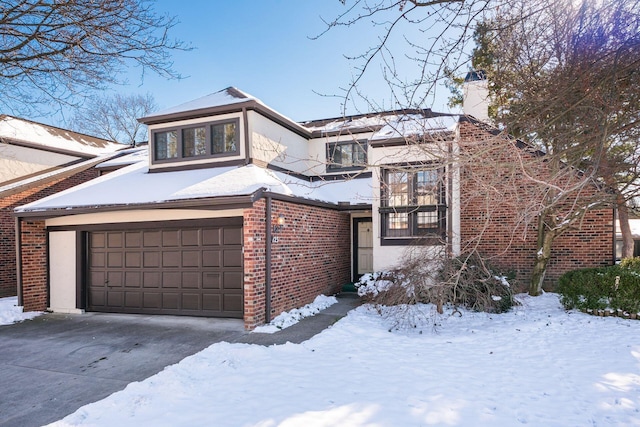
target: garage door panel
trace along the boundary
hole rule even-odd
[[[200,267],[200,259],[202,255],[202,251],[183,251],[182,254],[181,267]]]
[[[175,251],[164,251],[162,254],[162,267],[167,268],[176,267],[180,267],[181,252]]]
[[[242,235],[241,228],[235,227],[228,227],[223,229],[223,245],[242,245]]]
[[[243,273],[239,271],[235,272],[229,272],[225,271],[223,274],[223,289],[228,290],[237,289],[242,290],[242,283]]]
[[[123,266],[123,254],[120,252],[111,252],[107,253],[107,267],[112,268],[122,268]]]
[[[141,232],[125,232],[125,247],[128,248],[140,248],[142,245],[142,239]]]
[[[146,248],[153,248],[161,246],[161,231],[143,231],[143,246]]]
[[[142,298],[143,304],[142,309],[158,309],[162,308],[162,293],[158,292],[145,292]]]
[[[182,278],[181,283],[183,289],[201,289],[201,273],[197,271],[193,272],[182,272]]]
[[[179,231],[177,230],[173,230],[169,231],[163,231],[162,234],[162,246],[166,248],[167,247],[177,247],[179,244]]]
[[[202,252],[202,267],[221,267],[221,256],[222,252],[218,250],[206,250]]]
[[[124,286],[128,288],[140,288],[142,283],[142,273],[139,271],[125,271],[124,276]]]
[[[161,288],[161,272],[155,272],[143,271],[143,288]]]
[[[201,299],[201,295],[196,293],[182,293],[182,310],[194,310],[199,311],[203,309],[200,303]]]
[[[100,268],[105,267],[105,262],[106,254],[104,253],[92,253],[89,257],[89,266],[92,267],[96,267]]]
[[[120,291],[116,291],[110,290],[107,294],[107,306],[110,307],[119,307],[123,306],[124,300],[124,292]]]
[[[221,289],[221,285],[222,281],[221,273],[217,272],[204,272],[203,275],[203,289]]]
[[[107,280],[106,282],[107,288],[123,287],[123,272],[121,271],[108,271],[107,274]]]
[[[200,230],[182,230],[181,235],[181,240],[182,246],[200,246]]]
[[[180,295],[177,293],[163,293],[161,297],[162,299],[162,309],[175,310],[179,309],[179,303]]]
[[[125,292],[125,307],[130,308],[142,308],[142,293],[140,292]]]
[[[220,236],[220,228],[211,228],[202,230],[203,242],[203,246],[219,246],[221,241]]]
[[[90,247],[93,248],[105,248],[106,246],[106,233],[92,233],[92,236],[90,240]]]
[[[162,273],[162,289],[172,289],[179,288],[181,283],[181,272],[177,271],[167,271]]]
[[[161,314],[174,314],[235,317],[241,318],[243,314],[243,291],[242,226],[203,226],[197,227],[90,232],[88,286],[89,309],[97,311]]]
[[[111,232],[107,233],[107,247],[110,248],[122,248],[123,246],[123,234],[120,232]]]
[[[203,310],[213,311],[218,312],[224,311],[221,303],[222,301],[221,295],[217,294],[205,294],[202,299],[203,303]]]
[[[143,266],[146,268],[159,268],[160,266],[160,253],[158,252],[147,252],[145,251],[143,255]]]
[[[125,255],[125,267],[130,268],[138,268],[142,267],[142,254],[139,252],[126,252]]]
[[[225,249],[223,252],[223,267],[242,267],[242,253],[241,249]]]

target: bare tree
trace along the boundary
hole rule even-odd
[[[58,105],[76,104],[78,97],[87,97],[91,92],[113,84],[122,83],[119,77],[124,70],[132,66],[140,66],[142,72],[151,71],[168,78],[180,77],[172,68],[170,52],[177,49],[189,49],[183,42],[170,38],[168,33],[176,23],[174,18],[157,14],[148,0],[96,0],[91,2],[71,0],[48,1],[34,0],[1,0],[0,5],[0,83],[3,94],[1,104],[19,114],[35,113],[51,107],[52,102]]]
[[[82,107],[77,109],[69,125],[72,129],[116,142],[132,145],[147,140],[146,126],[136,120],[157,110],[157,104],[151,94],[139,95],[132,94],[128,95],[116,94],[114,95],[94,98]]]

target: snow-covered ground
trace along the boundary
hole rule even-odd
[[[475,426],[640,426],[640,321],[610,317],[602,318],[562,310],[555,293],[533,298],[521,296],[522,305],[509,313],[498,315],[465,312],[459,315],[438,317],[435,329],[428,320],[435,316],[429,307],[423,308],[424,323],[411,330],[389,332],[393,325],[369,306],[360,307],[319,335],[299,345],[289,344],[269,347],[241,344],[218,343],[144,381],[131,384],[124,390],[80,409],[54,425],[61,426],[204,426]]]
[[[23,308],[17,305],[17,297],[8,297],[6,298],[0,298],[0,325],[6,325],[25,320],[31,319],[41,314],[41,312],[29,312],[23,313]]]

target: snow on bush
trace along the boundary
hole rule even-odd
[[[253,332],[264,333],[273,333],[291,326],[297,323],[302,319],[306,317],[312,316],[338,302],[335,296],[318,295],[313,302],[302,307],[294,309],[290,311],[282,313],[273,319],[269,324],[257,327]]]

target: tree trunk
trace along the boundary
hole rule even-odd
[[[630,258],[634,256],[634,241],[629,223],[629,211],[625,201],[621,194],[616,194],[616,200],[618,217],[622,238],[622,251],[621,258]]]
[[[551,256],[551,249],[556,233],[546,228],[543,221],[542,216],[539,221],[538,242],[537,246],[536,259],[532,274],[529,290],[529,295],[534,296],[539,296],[542,292],[542,287],[546,272],[548,262]]]

